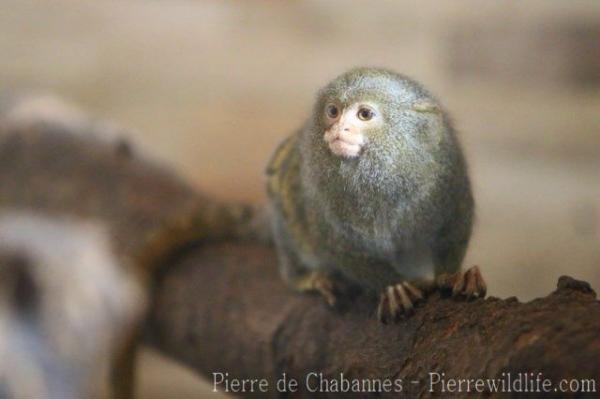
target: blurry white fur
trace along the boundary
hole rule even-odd
[[[127,274],[111,250],[106,232],[99,224],[64,218],[54,218],[17,212],[0,213],[0,360],[0,398],[103,398],[108,391],[108,376],[111,358],[123,343],[142,313],[144,301],[143,292],[137,281]]]

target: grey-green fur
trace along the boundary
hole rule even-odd
[[[293,285],[298,278],[310,271],[321,271],[327,274],[336,273],[374,293],[400,281],[431,280],[440,273],[457,271],[460,267],[471,234],[474,205],[465,161],[450,120],[436,99],[420,84],[404,76],[388,70],[371,68],[356,68],[337,77],[319,92],[313,114],[299,131],[285,141],[275,153],[268,168],[270,197],[273,210],[273,231],[283,277]],[[333,99],[345,106],[358,100],[378,103],[384,122],[382,127],[368,132],[368,143],[357,158],[345,158],[334,155],[323,140],[324,124],[322,115],[325,104]]]

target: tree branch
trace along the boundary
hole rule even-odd
[[[337,392],[310,393],[305,390],[308,375],[310,388],[320,388],[310,373],[322,373],[326,379],[339,380],[342,372],[346,379],[402,380],[402,394],[407,397],[430,396],[431,373],[445,373],[446,378],[500,377],[504,373],[539,373],[556,385],[562,379],[600,377],[600,306],[589,286],[566,277],[561,278],[558,290],[547,297],[523,304],[514,299],[501,300],[493,298],[467,303],[432,295],[414,316],[393,326],[383,326],[374,317],[375,304],[365,298],[359,298],[343,311],[331,310],[316,296],[293,294],[281,281],[276,270],[276,257],[271,249],[257,244],[228,242],[191,248],[168,261],[155,287],[154,303],[148,323],[148,342],[209,378],[213,372],[228,372],[231,378],[264,378],[270,381],[268,396],[316,397],[321,396],[339,397]],[[0,207],[5,208],[29,209],[35,212],[68,214],[101,221],[107,224],[119,256],[132,257],[148,248],[147,237],[170,221],[184,219],[200,204],[216,204],[214,200],[197,193],[183,180],[132,151],[126,140],[106,134],[106,129],[86,122],[41,121],[37,118],[13,121],[0,109]],[[303,392],[286,395],[277,391],[276,382],[284,373],[297,380]],[[383,393],[382,397],[398,397],[397,393]],[[255,388],[254,396],[266,396]],[[441,393],[441,384],[432,388]]]
[[[463,302],[434,295],[410,318],[392,326],[381,325],[374,316],[375,303],[360,297],[343,311],[331,310],[320,297],[292,293],[281,282],[276,270],[276,257],[271,249],[257,245],[226,243],[192,250],[174,261],[156,286],[155,301],[148,326],[150,343],[168,355],[186,364],[211,379],[214,372],[229,373],[229,378],[252,379],[268,379],[269,394],[260,393],[256,385],[254,396],[286,396],[277,391],[277,381],[284,373],[298,381],[300,391],[291,397],[339,397],[337,392],[306,392],[308,388],[318,388],[319,378],[309,373],[322,373],[325,379],[340,379],[340,372],[348,379],[401,380],[403,396],[412,397],[430,396],[430,382],[435,382],[437,377],[428,373],[445,373],[445,378],[499,378],[504,373],[533,373],[535,379],[538,372],[555,383],[568,378],[597,378],[600,374],[600,304],[588,284],[562,276],[556,291],[544,298],[521,304],[514,298],[503,300],[492,298],[470,302]],[[390,392],[381,397],[398,397],[398,393]],[[436,383],[434,390],[441,393],[442,386]]]

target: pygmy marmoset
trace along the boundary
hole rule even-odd
[[[277,149],[268,166],[268,190],[273,213],[272,222],[273,234],[283,278],[297,290],[318,290],[332,305],[336,299],[336,282],[344,280],[380,296],[377,315],[382,322],[397,321],[400,315],[411,313],[414,304],[436,285],[450,288],[454,294],[470,298],[485,296],[486,287],[478,268],[474,267],[463,273],[459,271],[471,233],[474,203],[464,157],[449,119],[437,100],[417,82],[389,70],[370,68],[357,68],[339,76],[319,92],[313,114],[299,131],[285,140]]]

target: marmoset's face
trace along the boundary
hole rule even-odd
[[[353,158],[359,156],[363,148],[368,142],[368,131],[372,130],[380,126],[383,122],[379,107],[374,102],[363,102],[359,101],[345,106],[336,101],[330,101],[325,104],[323,111],[323,119],[325,128],[323,137],[331,152],[337,156],[348,158]]]

